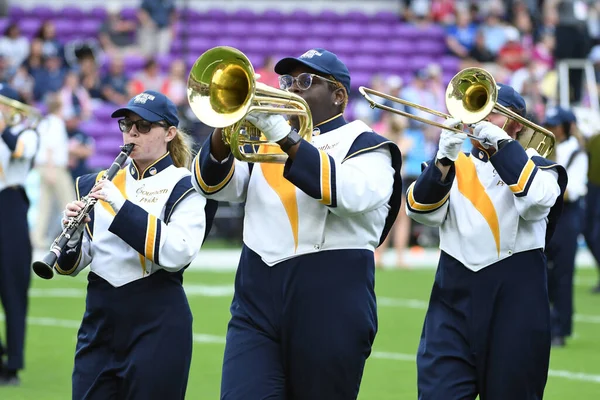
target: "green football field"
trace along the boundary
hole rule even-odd
[[[63,400],[70,399],[70,380],[77,330],[83,312],[86,280],[84,275],[75,278],[59,277],[47,282],[35,277],[32,284],[26,355],[26,368],[22,375],[22,386],[14,388],[0,388],[0,400]],[[368,360],[359,398],[365,400],[416,399],[416,370],[414,358],[429,292],[433,277],[433,269],[378,271],[376,287],[379,305],[379,331],[372,356]],[[219,399],[220,369],[234,273],[187,270],[185,276],[185,284],[194,316],[195,345],[187,399]],[[555,400],[574,399],[600,399],[600,296],[590,294],[590,289],[596,280],[596,270],[579,268],[576,279],[576,306],[575,335],[565,348],[552,351],[551,369],[545,399]]]

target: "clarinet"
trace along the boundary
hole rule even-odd
[[[75,217],[70,217],[66,225],[61,233],[54,241],[51,246],[50,250],[42,260],[36,261],[32,264],[33,271],[40,277],[44,279],[51,279],[54,275],[54,267],[58,259],[72,236],[82,225],[87,215],[91,212],[98,200],[99,199],[87,195],[80,199],[85,204],[82,209]],[[121,146],[121,151],[112,164],[106,171],[101,178],[101,180],[112,180],[118,172],[123,166],[134,147],[134,143]]]

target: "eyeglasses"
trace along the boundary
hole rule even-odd
[[[147,133],[151,130],[154,125],[157,125],[165,128],[169,127],[166,124],[157,122],[150,122],[146,120],[141,119],[136,121],[134,121],[127,119],[122,119],[118,121],[120,131],[124,133],[130,132],[133,125],[135,125],[138,132],[141,133]]]
[[[335,84],[338,83],[334,81],[315,74],[307,73],[302,73],[295,77],[288,75],[283,75],[279,76],[279,84],[281,89],[285,90],[289,90],[293,85],[295,81],[298,88],[302,90],[306,90],[310,88],[312,84],[314,76],[325,81],[330,82]]]

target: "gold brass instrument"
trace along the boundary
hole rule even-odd
[[[29,121],[28,127],[35,128],[42,118],[41,112],[35,108],[18,101],[2,95],[0,95],[0,104],[10,107],[10,112],[2,113],[7,125],[12,126]]]
[[[285,163],[288,155],[281,151],[278,144],[264,139],[260,131],[245,119],[246,115],[252,112],[297,116],[299,121],[299,135],[310,142],[312,134],[312,117],[307,103],[298,95],[279,89],[273,88],[263,83],[256,82],[254,69],[248,58],[239,50],[226,46],[219,46],[208,50],[196,60],[189,74],[187,89],[189,103],[192,110],[202,123],[215,128],[223,128],[223,136],[225,143],[229,145],[235,158],[242,161],[264,163]],[[256,152],[246,152],[244,146],[251,145]],[[269,147],[277,149],[269,151]]]
[[[379,103],[372,99],[369,95],[373,95],[444,118],[458,118],[465,124],[473,124],[486,119],[489,114],[493,112],[501,114],[520,123],[523,127],[517,138],[519,142],[525,149],[533,148],[543,157],[547,157],[553,150],[555,143],[555,137],[550,131],[530,121],[497,102],[498,92],[498,87],[492,75],[484,69],[474,67],[461,70],[451,79],[446,90],[446,104],[449,114],[437,111],[402,99],[361,86],[359,90],[361,94],[370,104],[372,108],[378,108],[413,119],[426,124],[460,133],[466,133],[468,137],[480,141],[480,138],[457,128],[448,128],[441,123],[417,116]]]

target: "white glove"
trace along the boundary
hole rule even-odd
[[[100,200],[106,201],[111,207],[117,214],[125,202],[124,197],[119,190],[112,181],[106,180],[101,180],[92,190],[90,195]]]
[[[467,137],[466,133],[458,133],[444,128],[440,136],[439,148],[435,159],[447,158],[453,161],[456,161],[461,150],[464,141]],[[460,120],[455,118],[449,118],[443,123],[447,127],[455,127],[462,128],[462,124]]]
[[[473,132],[474,135],[483,139],[486,139],[481,143],[486,149],[491,145],[497,149],[499,140],[510,139],[510,136],[501,128],[487,121],[483,121],[476,123]]]
[[[292,128],[283,116],[279,114],[251,113],[246,116],[246,120],[258,128],[266,137],[269,141],[276,142],[284,138],[290,133]]]

